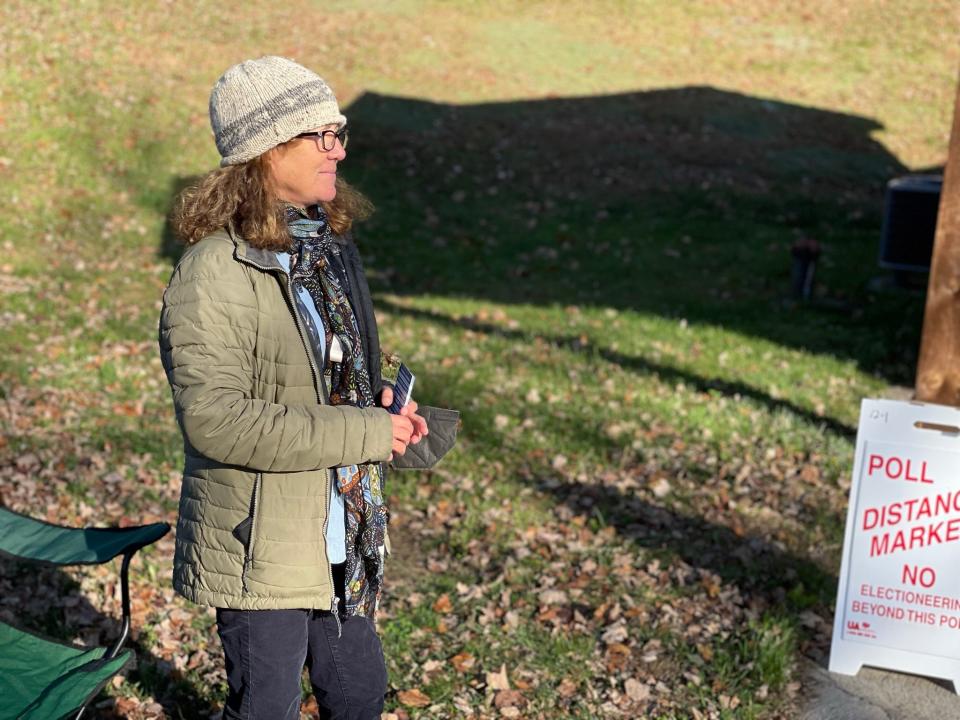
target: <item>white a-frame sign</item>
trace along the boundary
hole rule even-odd
[[[851,675],[866,665],[951,680],[960,691],[960,409],[923,403],[885,400],[864,400],[861,407],[829,666],[830,671]]]

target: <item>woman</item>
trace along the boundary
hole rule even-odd
[[[185,470],[180,502],[174,570],[174,589],[192,601],[216,607],[218,630],[224,649],[229,691],[224,717],[274,720],[299,717],[301,672],[306,663],[323,718],[379,719],[386,687],[385,664],[373,620],[381,587],[388,515],[382,498],[383,463],[428,433],[426,423],[412,400],[399,415],[387,413],[393,391],[381,381],[378,336],[367,284],[349,231],[352,221],[368,212],[368,202],[337,178],[337,166],[346,158],[346,121],[330,88],[315,73],[285,58],[265,57],[231,66],[217,82],[210,96],[210,118],[222,165],[180,196],[174,221],[187,247],[165,291],[160,327],[161,352],[185,446]]]

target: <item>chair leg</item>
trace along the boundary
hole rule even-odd
[[[106,653],[104,657],[109,659],[115,657],[125,643],[129,635],[131,624],[130,595],[129,592],[129,566],[135,551],[131,551],[124,554],[120,574],[122,598],[122,623],[120,635],[114,643]]]

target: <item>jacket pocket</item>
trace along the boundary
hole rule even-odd
[[[248,548],[251,535],[252,521],[252,517],[248,516],[232,530],[232,535],[244,546],[245,550]]]
[[[254,555],[257,525],[258,508],[260,501],[261,474],[257,473],[254,478],[253,488],[251,493],[250,508],[248,516],[232,529],[232,535],[244,545],[244,559],[241,580],[244,593],[248,591],[247,582],[247,576],[251,565],[254,559]]]

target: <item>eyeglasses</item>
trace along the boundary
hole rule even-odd
[[[345,150],[348,143],[348,129],[344,127],[338,131],[329,130],[300,133],[294,138],[314,138],[319,149],[328,152],[332,151],[335,147],[337,139]]]

